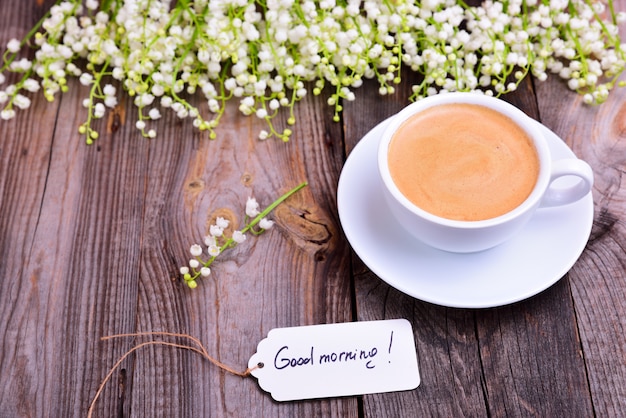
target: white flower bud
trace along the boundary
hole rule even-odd
[[[219,255],[220,253],[220,249],[217,245],[213,245],[208,248],[208,253],[213,257],[215,257]]]
[[[274,226],[274,221],[269,220],[266,218],[262,218],[259,223],[259,227],[265,230],[272,228],[273,224]]]
[[[101,118],[104,116],[105,112],[105,108],[104,104],[99,102],[94,106],[94,110],[93,114],[95,118]]]
[[[0,119],[7,120],[9,120],[15,117],[15,111],[12,109],[5,109],[0,112]]]
[[[258,209],[259,209],[259,205],[254,197],[250,197],[247,199],[246,206],[246,215],[252,218],[257,216],[260,213]]]
[[[93,76],[89,73],[82,73],[79,79],[81,84],[87,86],[91,84],[93,80]]]
[[[20,41],[14,38],[7,43],[7,50],[12,53],[16,53],[20,50],[21,46],[20,45]]]
[[[219,237],[223,235],[223,229],[216,225],[211,225],[209,229],[210,234],[215,237]]]
[[[192,256],[197,257],[201,255],[203,251],[201,246],[196,244],[195,244],[190,247],[190,252]]]
[[[116,89],[113,85],[109,84],[106,84],[103,89],[103,93],[107,96],[114,96],[116,93]]]
[[[216,220],[216,224],[219,228],[224,229],[228,227],[229,225],[229,220],[226,219],[222,217],[217,217]]]
[[[247,236],[240,231],[234,231],[232,237],[232,238],[235,242],[239,244],[245,241],[246,237]]]
[[[151,119],[154,120],[159,119],[161,116],[160,110],[156,108],[152,108],[149,112],[148,114]]]
[[[114,108],[118,103],[117,98],[113,96],[108,96],[104,99],[104,103],[107,107],[111,108]]]

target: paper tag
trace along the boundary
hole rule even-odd
[[[411,324],[405,319],[346,323],[272,329],[258,345],[257,352],[249,359],[249,367],[263,366],[252,371],[262,389],[270,393],[275,400],[280,401],[345,396],[416,389],[420,382],[414,338]]]

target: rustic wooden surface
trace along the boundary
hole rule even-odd
[[[217,141],[210,141],[168,113],[158,124],[159,138],[142,140],[133,126],[136,112],[129,99],[123,100],[114,116],[100,123],[104,135],[92,146],[85,145],[76,130],[84,115],[80,103],[87,91],[74,81],[69,92],[51,104],[36,96],[30,110],[0,125],[0,417],[84,416],[97,389],[113,362],[140,340],[100,341],[105,335],[150,331],[174,331],[199,337],[211,355],[242,371],[259,341],[274,327],[407,317],[413,326],[422,381],[418,390],[325,400],[278,403],[259,388],[255,379],[233,376],[188,351],[155,346],[136,351],[121,364],[96,405],[95,416],[180,417],[237,416],[325,416],[348,417],[453,416],[618,416],[626,411],[626,189],[621,184],[626,168],[626,89],[616,90],[603,106],[590,108],[555,78],[543,83],[528,81],[519,92],[505,97],[560,135],[577,154],[593,166],[596,179],[594,190],[595,214],[591,238],[581,258],[564,278],[536,297],[504,307],[477,310],[446,308],[415,300],[384,284],[352,253],[337,216],[336,189],[343,163],[360,138],[379,122],[406,105],[406,93],[381,99],[372,85],[357,90],[357,101],[347,105],[340,123],[335,123],[323,97],[307,97],[297,108],[297,123],[290,143],[255,140],[262,123],[230,110],[221,125]],[[189,244],[199,240],[218,214],[239,222],[246,198],[252,194],[264,205],[305,179],[310,184],[272,214],[278,225],[266,234],[222,255],[211,276],[192,292],[178,279],[177,268],[186,261]],[[49,6],[50,1],[1,1],[0,6],[0,43],[24,34]],[[618,10],[626,10],[626,1],[617,1]]]

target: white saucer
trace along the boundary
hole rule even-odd
[[[363,137],[350,154],[343,168],[338,185],[338,211],[343,230],[354,251],[373,273],[393,287],[412,297],[439,305],[463,308],[483,308],[505,305],[528,298],[550,287],[568,272],[583,251],[590,235],[593,218],[593,200],[591,194],[575,203],[557,208],[540,209],[526,227],[512,239],[494,249],[472,254],[456,254],[437,250],[422,243],[403,230],[388,210],[382,194],[382,185],[377,173],[376,153],[382,131],[388,122],[384,121]],[[545,126],[540,125],[548,140],[554,159],[574,157],[573,153],[563,141]]]

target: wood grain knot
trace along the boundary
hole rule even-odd
[[[317,214],[304,209],[283,204],[276,209],[274,218],[289,235],[299,246],[314,251],[319,258],[320,247],[327,247],[329,242],[332,238],[333,234],[327,223]]]
[[[199,178],[190,180],[186,183],[183,190],[184,194],[185,201],[185,205],[190,211],[195,201],[196,200],[205,187],[205,181]]]
[[[194,194],[198,192],[204,188],[205,184],[204,180],[200,179],[195,179],[186,184],[186,190]]]
[[[254,177],[253,176],[251,173],[244,173],[241,177],[241,183],[245,186],[251,186],[253,182]]]
[[[118,131],[121,126],[125,124],[126,118],[126,108],[121,104],[116,105],[111,112],[109,112],[106,125],[106,133],[114,133]]]

